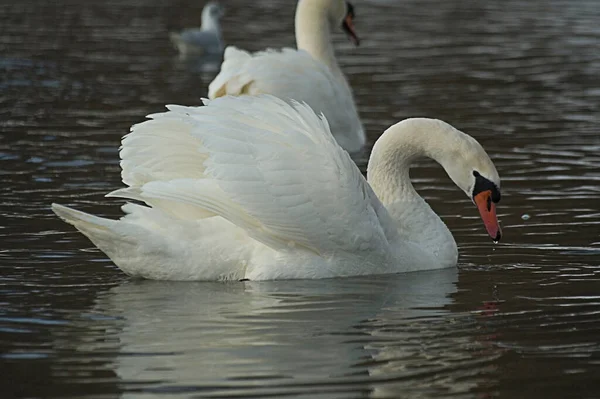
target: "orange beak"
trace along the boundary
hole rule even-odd
[[[501,229],[496,214],[496,206],[494,202],[492,202],[492,194],[491,190],[487,190],[481,192],[474,197],[474,201],[477,206],[486,229],[491,238],[496,242],[500,240],[502,235]]]
[[[354,28],[352,15],[348,14],[345,19],[342,25],[343,29],[350,38],[351,42],[356,46],[360,45],[360,40],[358,37]]]

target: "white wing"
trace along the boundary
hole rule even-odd
[[[346,251],[388,251],[388,238],[392,231],[389,216],[347,153],[339,147],[330,133],[326,119],[317,117],[307,105],[296,103],[292,106],[272,96],[225,97],[209,102],[203,107],[168,106],[169,112],[153,115],[151,120],[135,126],[123,142],[122,158],[124,181],[132,187],[115,194],[141,200],[168,211],[183,205],[181,217],[202,217],[218,214],[247,231],[250,236],[278,250],[299,246],[323,256],[330,256]],[[160,160],[161,154],[171,161],[159,163],[150,162]]]
[[[291,99],[309,104],[315,112],[325,114],[331,127],[332,132],[342,147],[350,151],[357,151],[365,144],[364,131],[357,112],[352,93],[343,76],[335,76],[325,64],[314,59],[306,51],[285,48],[278,51],[270,49],[252,54],[231,46],[226,48],[220,74],[209,84],[209,98],[213,99],[226,95],[245,95],[270,94],[289,102]]]
[[[303,96],[308,99],[313,84],[320,91],[327,95],[336,90],[337,83],[326,65],[313,59],[307,52],[284,47],[282,50],[269,49],[251,54],[252,53],[230,46],[225,49],[224,60],[219,75],[210,83],[208,96],[212,99],[226,95],[259,94],[271,94],[284,99],[292,93],[307,93]]]

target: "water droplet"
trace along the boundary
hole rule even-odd
[[[528,214],[524,214],[521,216],[522,220],[528,220],[530,219],[530,215]]]

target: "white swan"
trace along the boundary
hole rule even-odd
[[[359,151],[365,144],[366,136],[354,102],[352,91],[336,60],[330,36],[332,28],[340,26],[347,33],[354,43],[359,44],[353,26],[354,10],[351,4],[340,0],[299,0],[297,7],[295,21],[296,40],[298,49],[284,48],[278,51],[270,49],[252,54],[231,46],[225,50],[224,59],[220,72],[210,84],[208,96],[212,99],[226,95],[242,95],[271,94],[287,101],[292,99],[309,104],[318,113],[323,113],[327,118],[334,136],[340,145],[349,152]]]
[[[492,161],[476,140],[441,121],[423,118],[407,119],[388,128],[375,144],[370,159],[366,181],[348,154],[335,142],[325,118],[320,118],[305,104],[288,104],[271,95],[220,98],[200,107],[169,106],[169,112],[152,115],[150,120],[132,127],[132,133],[124,137],[120,154],[123,181],[128,187],[107,195],[143,201],[151,207],[130,203],[122,206],[126,215],[119,220],[108,220],[53,203],[54,212],[83,233],[127,274],[153,279],[194,280],[325,278],[343,276],[394,273],[456,266],[457,246],[448,228],[417,193],[410,182],[409,167],[412,161],[421,156],[431,157],[443,166],[452,180],[476,203],[489,233],[497,241],[501,234],[494,207],[500,198],[500,180]]]
[[[201,17],[201,28],[195,28],[187,29],[180,32],[171,32],[169,37],[182,56],[190,55],[213,54],[222,54],[224,46],[220,26],[220,20],[224,14],[223,6],[216,2],[208,2],[203,9]]]

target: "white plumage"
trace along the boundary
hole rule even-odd
[[[342,147],[351,152],[359,151],[367,140],[354,101],[352,91],[336,60],[329,32],[342,24],[348,14],[346,3],[342,0],[299,0],[296,13],[296,37],[298,49],[284,48],[279,50],[269,49],[252,54],[231,46],[225,50],[224,59],[220,72],[210,84],[208,96],[212,99],[226,95],[247,95],[270,94],[287,101],[294,100],[305,102],[314,110],[325,115],[329,121],[333,135]]]
[[[269,95],[219,98],[201,107],[168,106],[169,112],[151,115],[149,120],[132,127],[132,132],[123,139],[121,153],[122,178],[127,187],[108,195],[144,201],[149,207],[127,203],[123,208],[126,215],[118,221],[104,219],[54,204],[52,210],[87,236],[124,271],[131,275],[155,279],[194,280],[316,278],[397,272],[453,266],[456,262],[456,245],[446,227],[414,190],[409,180],[389,185],[389,179],[402,179],[404,171],[390,170],[390,159],[398,160],[399,154],[386,154],[395,147],[412,155],[410,144],[419,148],[423,129],[431,134],[427,139],[451,152],[461,150],[467,154],[465,167],[477,166],[479,173],[499,182],[492,163],[475,140],[440,121],[421,119],[404,121],[389,129],[382,137],[384,150],[373,153],[369,168],[376,178],[368,184],[350,157],[335,141],[325,118],[317,116],[306,104],[288,103]],[[472,181],[454,180],[467,192]],[[447,162],[442,154],[436,156],[440,164]]]

